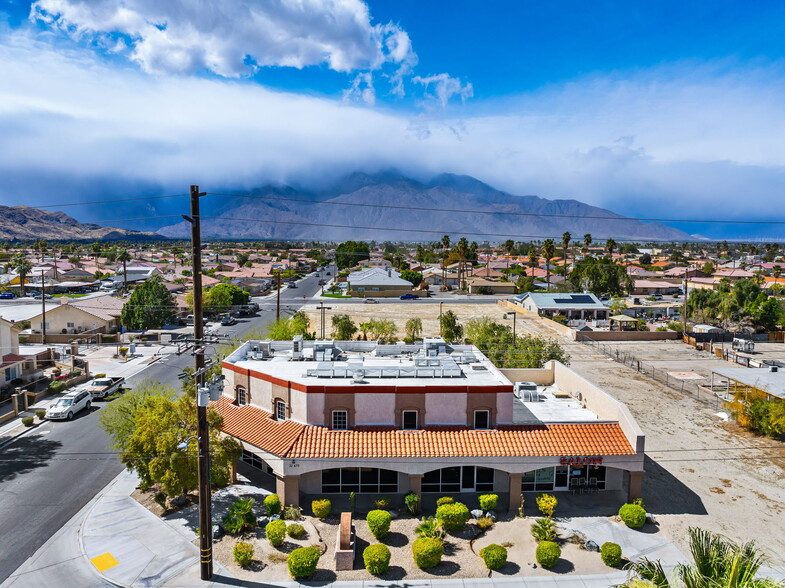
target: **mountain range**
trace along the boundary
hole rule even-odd
[[[37,238],[48,240],[66,241],[71,240],[79,241],[84,240],[128,240],[155,239],[160,237],[154,233],[144,232],[108,227],[96,224],[84,224],[60,211],[51,211],[22,206],[9,207],[0,205],[0,239],[11,241],[16,240],[33,240]]]
[[[268,185],[243,194],[225,197],[216,213],[203,212],[202,233],[207,238],[240,239],[346,240],[436,241],[443,235],[460,236],[476,241],[530,240],[552,238],[559,240],[566,230],[579,240],[588,232],[595,239],[667,240],[682,241],[696,238],[684,232],[657,222],[643,222],[574,200],[550,200],[531,195],[519,196],[498,190],[470,176],[442,174],[427,182],[422,182],[395,172],[368,174],[358,172],[345,177],[328,188],[314,191],[279,185]],[[188,238],[191,225],[181,222],[158,230],[161,235],[172,238]]]

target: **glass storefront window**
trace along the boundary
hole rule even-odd
[[[422,492],[427,493],[457,493],[463,491],[476,491],[481,492],[493,490],[494,480],[494,469],[471,466],[445,468],[425,473],[422,482]]]
[[[398,474],[394,471],[376,468],[335,468],[322,471],[322,493],[346,493],[350,492],[369,493],[398,493]]]

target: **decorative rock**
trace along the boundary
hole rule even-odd
[[[471,516],[477,519],[481,518],[483,515],[483,511],[479,509],[475,509],[470,511]]]
[[[224,534],[224,530],[222,526],[218,524],[212,526],[212,533],[213,539],[220,539]]]
[[[530,566],[532,569],[536,569],[537,568],[537,564],[535,563],[531,563]]]
[[[390,510],[388,511],[392,520],[399,518],[400,515],[398,510]]]
[[[271,515],[269,518],[270,521],[276,520],[280,520],[281,518],[282,517],[278,514],[274,515]]]
[[[257,525],[260,527],[264,528],[268,524],[270,520],[268,516],[262,516],[257,518]]]
[[[179,495],[173,498],[170,501],[173,507],[183,507],[187,503],[187,499],[183,496]]]
[[[647,513],[646,518],[646,522],[649,523],[656,525],[658,524],[656,519],[654,515],[650,513]]]
[[[598,552],[600,551],[599,547],[596,542],[595,542],[591,540],[587,540],[585,544],[585,549],[588,551],[594,552]]]
[[[496,521],[497,517],[495,511],[491,510],[487,512],[485,516],[489,517],[490,518],[494,521]]]

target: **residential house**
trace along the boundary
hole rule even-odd
[[[347,289],[350,295],[361,297],[393,297],[412,292],[413,287],[412,283],[401,278],[399,272],[391,268],[372,268],[351,273],[347,278]]]
[[[635,279],[633,282],[633,288],[632,293],[636,295],[667,294],[674,294],[679,292],[680,290],[679,284],[671,282],[645,279]]]
[[[499,508],[518,509],[522,493],[564,491],[580,486],[614,494],[619,502],[640,496],[643,478],[645,437],[625,405],[557,361],[548,362],[542,369],[500,370],[473,345],[448,345],[443,339],[428,338],[418,345],[383,345],[365,341],[295,341],[247,341],[223,360],[224,389],[221,398],[212,404],[223,418],[222,432],[242,442],[244,474],[274,477],[278,493],[286,504],[301,505],[318,496],[330,496],[336,504],[355,492],[358,506],[366,509],[379,494],[390,496],[398,507],[408,492],[420,494],[429,509],[440,495],[452,495],[474,504],[478,493],[493,492],[499,495]]]
[[[504,282],[496,280],[489,280],[482,277],[475,277],[467,278],[467,283],[470,294],[478,294],[482,292],[493,294],[516,294],[516,287],[514,282]]]
[[[530,292],[521,294],[513,298],[514,303],[529,311],[543,316],[552,317],[556,315],[561,315],[574,320],[608,320],[610,309],[605,305],[592,293],[562,293]]]
[[[736,281],[740,279],[750,279],[757,275],[750,271],[743,269],[723,269],[715,272],[712,276],[719,279],[725,278],[731,281]]]

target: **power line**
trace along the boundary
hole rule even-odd
[[[38,205],[29,205],[30,208],[45,209],[79,206],[102,204],[112,204],[124,202],[151,200],[172,198],[188,196],[189,194],[184,193],[182,194],[175,194],[155,196],[133,197],[117,199],[111,199],[91,201],[63,203]]]

